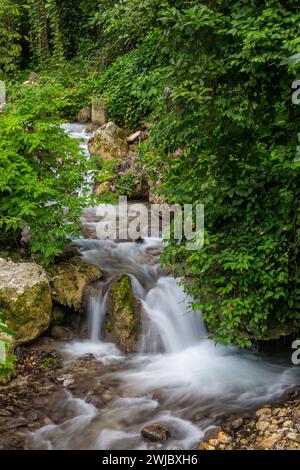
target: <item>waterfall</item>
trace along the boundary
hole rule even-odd
[[[89,300],[88,307],[89,331],[89,337],[92,342],[96,342],[101,339],[105,318],[107,301],[108,297],[108,292],[104,295],[102,291],[100,291],[92,294]]]

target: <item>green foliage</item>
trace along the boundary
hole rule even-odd
[[[80,150],[78,142],[70,138],[59,125],[59,117],[61,104],[60,95],[55,87],[42,87],[38,86],[33,88],[23,87],[16,93],[13,103],[7,106],[5,113],[0,118],[0,193],[1,201],[0,216],[2,237],[14,234],[19,237],[23,226],[29,226],[31,235],[30,248],[32,252],[41,254],[43,262],[47,264],[62,251],[67,239],[78,232],[78,217],[86,200],[85,196],[86,192],[85,176],[89,168],[85,156]]]
[[[0,3],[0,77],[16,71],[17,66],[20,60],[22,48],[20,44],[21,37],[20,26],[20,18],[23,7],[22,2],[14,0],[1,0]]]
[[[0,314],[0,342],[4,345],[5,353],[5,360],[3,364],[1,359],[0,362],[0,384],[2,379],[9,379],[13,375],[15,371],[16,357],[13,353],[12,348],[12,338],[15,334],[14,331],[7,327],[4,315]]]
[[[154,176],[160,175],[163,182],[160,189],[169,202],[205,204],[206,214],[206,241],[203,251],[187,252],[183,243],[181,247],[169,245],[164,260],[182,265],[179,274],[189,277],[188,291],[198,300],[196,307],[202,309],[207,324],[217,340],[228,343],[233,341],[243,346],[249,344],[247,337],[265,337],[274,321],[285,326],[289,323],[296,329],[300,325],[299,282],[299,168],[294,162],[299,124],[299,110],[291,103],[293,71],[283,64],[284,59],[299,51],[299,13],[292,2],[286,2],[284,7],[275,1],[257,2],[233,2],[231,7],[220,1],[208,7],[204,2],[189,2],[190,8],[169,9],[160,20],[164,25],[165,49],[171,65],[163,72],[166,82],[171,91],[170,98],[155,104],[154,119],[159,124],[152,126],[151,141],[145,146],[143,160]]]

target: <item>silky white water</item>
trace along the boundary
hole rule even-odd
[[[214,423],[209,414],[215,410],[236,413],[262,405],[268,404],[299,383],[298,369],[269,363],[253,353],[241,351],[234,347],[217,346],[208,336],[200,312],[195,312],[191,307],[192,300],[185,293],[180,281],[161,269],[158,256],[162,246],[160,240],[145,239],[143,243],[104,241],[88,239],[78,241],[82,257],[87,261],[100,267],[106,278],[91,295],[88,308],[89,340],[66,344],[63,351],[66,359],[82,357],[90,353],[107,366],[107,378],[118,380],[121,396],[100,409],[92,407],[67,395],[67,402],[76,406],[75,417],[59,425],[47,426],[32,434],[29,447],[36,449],[146,449],[148,444],[141,437],[141,430],[145,425],[155,422],[163,423],[169,427],[172,437],[165,444],[158,444],[157,448],[176,449],[193,449],[201,440],[206,429]],[[114,344],[102,341],[110,282],[121,274],[130,275],[135,296],[142,302],[142,323],[137,354],[124,356]],[[82,215],[83,228],[94,233],[97,220],[95,209],[89,209]],[[71,132],[81,134],[80,128],[72,127]],[[98,379],[105,381],[105,376]]]

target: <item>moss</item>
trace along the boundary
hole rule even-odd
[[[114,283],[111,289],[110,296],[111,309],[110,321],[107,325],[112,325],[111,331],[115,340],[116,340],[121,348],[125,352],[133,352],[136,348],[136,343],[138,339],[138,334],[140,326],[139,309],[138,303],[134,296],[130,278],[126,275],[124,275]]]
[[[52,302],[49,284],[43,281],[29,288],[25,289],[23,293],[16,295],[15,289],[9,288],[2,290],[0,301],[0,309],[5,315],[7,319],[7,323],[9,327],[16,331],[16,341],[27,342],[37,337],[48,328],[50,322],[52,307]]]
[[[75,309],[77,311],[81,311],[83,295],[85,287],[90,283],[99,279],[102,275],[101,271],[95,266],[89,264],[79,257],[73,257],[71,260],[54,265],[48,268],[48,274],[50,278],[50,283],[52,290],[52,297],[57,303],[66,307]]]

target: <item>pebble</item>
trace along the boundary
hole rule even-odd
[[[225,444],[226,445],[231,443],[232,439],[231,437],[223,432],[220,432],[218,435],[218,440],[221,444]]]
[[[295,442],[300,443],[300,434],[293,433],[289,433],[286,435],[287,439],[288,439]]]
[[[267,421],[258,421],[256,425],[256,429],[263,432],[269,427],[269,422]]]
[[[277,414],[278,417],[282,417],[287,416],[290,412],[290,410],[286,408],[282,408]]]
[[[216,450],[214,449],[216,448],[211,445],[207,443],[204,442],[199,445],[198,450],[211,451]]]
[[[212,439],[208,441],[209,444],[215,447],[217,447],[219,443],[218,439]]]
[[[211,439],[217,439],[217,438],[219,434],[222,430],[223,429],[219,426],[217,426],[215,427],[209,428],[205,433],[203,439],[205,442],[210,440]]]
[[[242,418],[239,418],[235,419],[232,423],[232,429],[236,430],[240,428],[241,428],[244,423],[244,419]]]
[[[283,426],[289,428],[293,428],[293,422],[294,421],[288,420],[283,422]]]
[[[256,417],[260,418],[261,417],[265,415],[271,415],[272,411],[270,408],[262,408],[256,411]]]
[[[262,440],[259,444],[259,448],[263,450],[268,449],[269,449],[283,438],[281,434],[274,434],[267,438]]]

